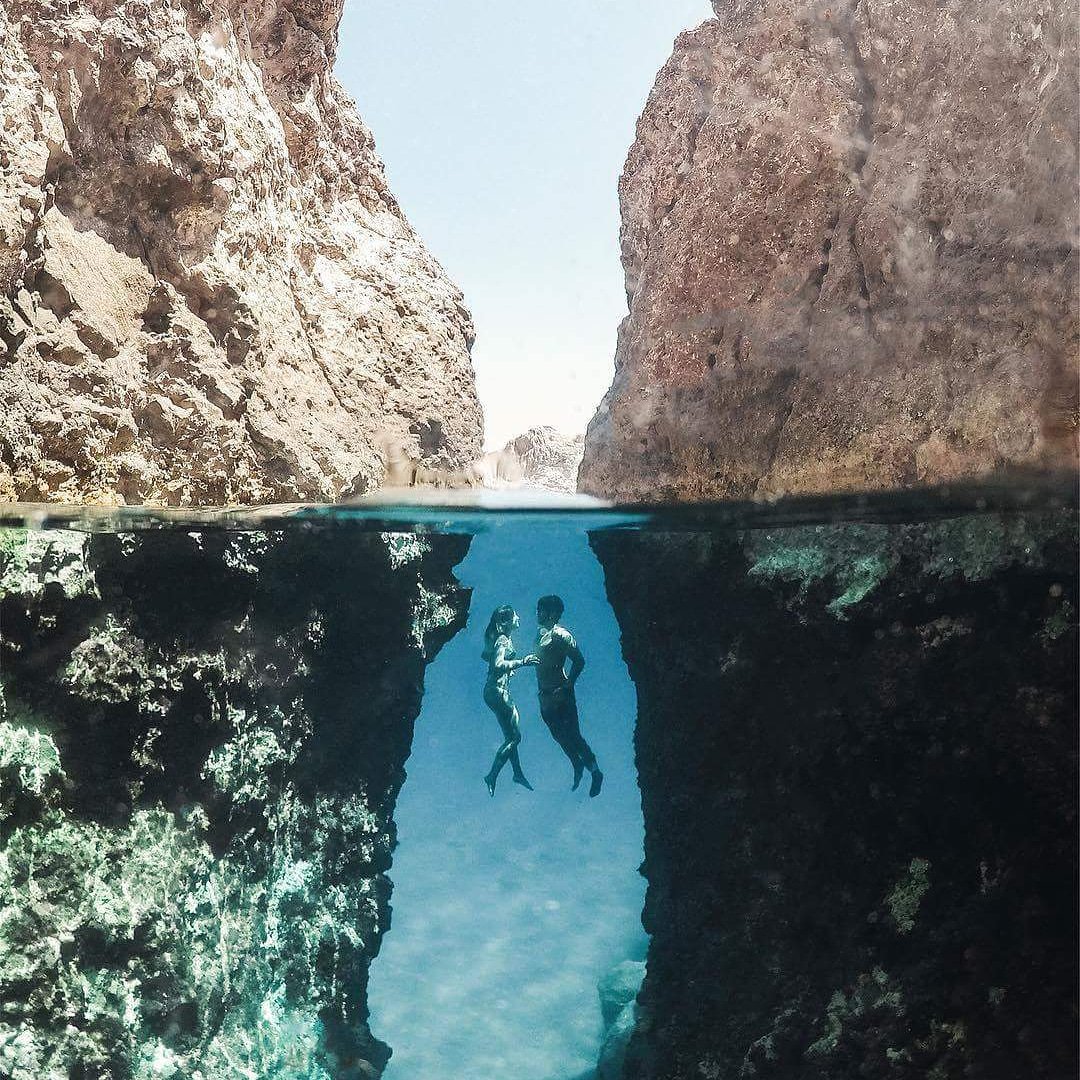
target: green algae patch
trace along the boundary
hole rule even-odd
[[[826,1010],[825,1032],[805,1049],[805,1057],[819,1066],[830,1064],[830,1059],[839,1058],[842,1062],[847,1047],[860,1041],[863,1032],[882,1028],[905,1016],[906,1010],[903,994],[898,984],[882,968],[876,968],[870,973],[860,975],[851,991],[846,994],[839,990],[833,993]]]
[[[915,857],[911,862],[905,874],[890,893],[885,902],[901,934],[908,934],[915,928],[918,911],[923,898],[930,887],[930,864],[926,859]]]
[[[1049,514],[1021,515],[986,514],[952,519],[924,526],[927,548],[924,569],[929,576],[946,579],[958,576],[969,582],[981,581],[1012,567],[1038,569],[1045,565],[1047,545],[1062,533],[1061,515]]]
[[[62,810],[50,808],[35,823],[16,830],[5,848],[0,865],[0,894],[7,898],[0,912],[0,996],[10,1004],[0,1024],[0,1069],[14,1080],[48,1080],[67,1076],[80,1065],[115,1071],[122,1060],[132,1060],[138,1044],[161,1019],[161,1008],[199,1008],[200,994],[213,988],[192,977],[193,957],[215,947],[205,911],[190,901],[208,877],[213,858],[196,822],[183,823],[164,810],[136,811],[123,829],[75,820]],[[147,1009],[144,987],[157,987],[158,1009]],[[66,1023],[70,1016],[82,1017],[77,1029]],[[26,987],[18,1008],[15,987]]]
[[[22,727],[6,722],[0,722],[0,791],[12,787],[17,790],[39,797],[43,796],[49,787],[63,777],[59,753],[52,738],[43,732]]]
[[[24,817],[38,812],[57,795],[64,779],[59,753],[52,737],[40,730],[3,720],[0,724],[0,823],[14,816]]]
[[[68,599],[99,596],[95,578],[86,558],[88,536],[84,533],[66,530],[41,531],[17,528],[0,528],[0,597],[9,594],[21,594],[39,598],[49,586],[58,587]]]
[[[793,583],[798,586],[797,600],[804,601],[816,586],[826,586],[833,596],[824,603],[825,610],[837,619],[846,619],[849,609],[856,607],[874,591],[896,566],[898,558],[895,548],[895,531],[885,526],[854,525],[843,527],[801,527],[744,534],[744,547],[750,564],[748,574],[758,580]]]

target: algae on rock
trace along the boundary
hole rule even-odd
[[[693,1080],[737,1076],[745,1080],[917,1080],[1057,1078],[1076,1074],[1077,898],[1077,519],[1067,508],[876,525],[840,524],[746,531],[594,532],[591,537],[622,632],[623,653],[639,697],[635,747],[645,822],[646,930],[652,935],[636,1026],[627,1050],[625,1080]]]
[[[127,535],[5,531],[0,539],[0,657],[4,705],[0,741],[0,1071],[14,1079],[209,1080],[241,1074],[274,1080],[346,1080],[378,1076],[390,1052],[367,1029],[366,975],[387,924],[394,807],[420,702],[425,664],[462,623],[468,599],[451,574],[468,540],[446,536],[413,542],[339,525],[317,530],[264,533],[152,531]]]

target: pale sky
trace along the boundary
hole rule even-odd
[[[534,425],[547,423],[569,433],[582,432],[611,380],[617,328],[627,309],[619,256],[617,183],[640,111],[677,34],[712,16],[708,0],[545,0],[544,4],[479,0],[347,0],[336,70],[375,136],[394,193],[431,251],[464,292],[479,332],[473,354],[487,426],[487,446],[494,447]]]

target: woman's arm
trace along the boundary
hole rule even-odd
[[[529,656],[519,660],[513,659],[508,659],[506,655],[510,648],[509,641],[505,637],[500,639],[496,644],[492,666],[495,671],[500,674],[512,673],[522,667],[535,662],[535,658]]]

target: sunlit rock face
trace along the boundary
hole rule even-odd
[[[72,1077],[257,1077],[261,1080],[370,1080],[381,1073],[388,1051],[367,1029],[367,972],[388,923],[394,802],[402,781],[428,660],[463,622],[468,599],[451,574],[468,540],[315,532],[92,535],[1,530],[0,543],[0,1074],[15,1080],[68,1080]]]
[[[589,428],[580,487],[591,494],[639,499],[741,496],[779,492],[892,487],[987,472],[1011,465],[1074,466],[1077,420],[1076,187],[1076,14],[1069,3],[1016,0],[989,6],[976,0],[846,0],[800,3],[789,0],[715,0],[716,19],[680,37],[642,115],[621,183],[623,260],[630,311],[619,333],[614,383]]]
[[[342,0],[180,0],[174,3],[11,0],[0,14],[0,499],[186,504],[324,499],[364,490],[382,475],[376,447],[383,428],[401,436],[416,456],[433,465],[462,465],[479,453],[482,424],[469,352],[474,332],[461,295],[414,234],[389,190],[369,132],[331,73]]]
[[[520,464],[523,481],[530,487],[562,493],[572,493],[576,492],[577,476],[584,450],[584,439],[582,435],[566,435],[549,426],[538,426],[511,440],[503,450],[512,453]]]
[[[989,515],[928,525],[834,525],[722,533],[594,533],[638,699],[636,750],[645,822],[647,973],[626,1058],[625,1080],[852,1080],[921,1080],[926,1077],[1059,1078],[1076,1074],[1077,559],[1075,514]]]

